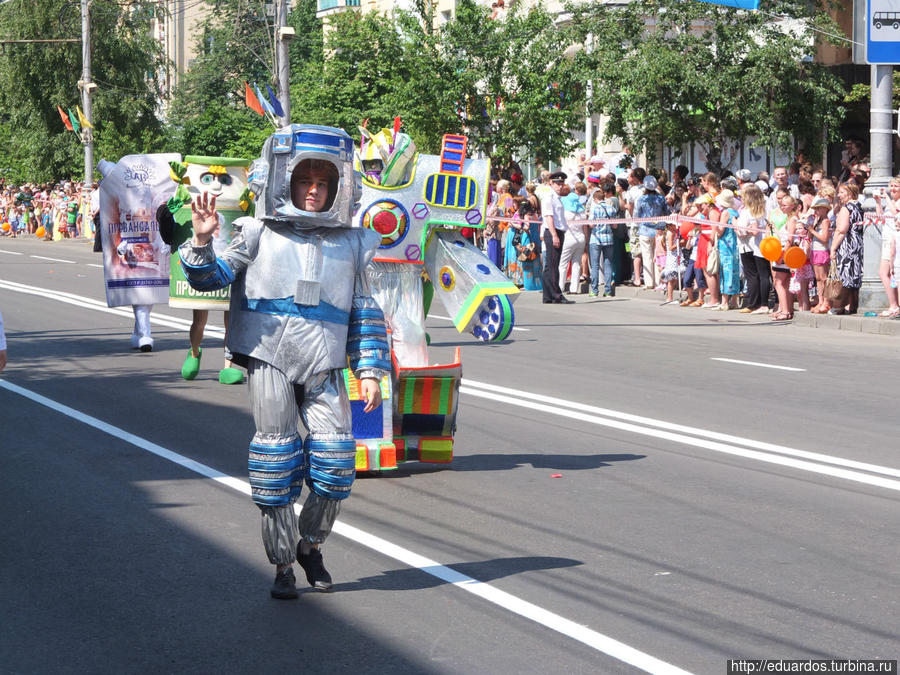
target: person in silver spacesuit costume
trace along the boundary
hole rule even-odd
[[[214,198],[205,193],[192,203],[193,237],[178,249],[187,279],[196,290],[209,291],[232,284],[228,346],[235,362],[247,368],[250,402],[256,428],[248,456],[252,498],[261,510],[263,543],[270,562],[277,566],[271,597],[297,598],[292,565],[295,558],[316,590],[330,590],[332,582],[318,547],[330,533],[342,501],[348,497],[355,474],[355,443],[351,431],[351,410],[342,372],[349,361],[370,411],[381,405],[380,378],[391,370],[383,312],[372,298],[365,270],[381,240],[374,231],[350,227],[362,191],[358,174],[353,170],[353,142],[343,130],[311,125],[292,125],[276,131],[265,143],[262,157],[251,166],[249,183],[257,198],[256,217],[235,219],[232,241],[218,258],[212,249],[211,236],[218,224]],[[293,503],[299,497],[304,480],[310,489],[297,523]],[[308,435],[303,442],[297,430],[297,408]]]

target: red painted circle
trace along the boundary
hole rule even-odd
[[[389,236],[395,233],[398,228],[398,221],[396,215],[391,211],[387,210],[383,210],[375,214],[372,220],[372,228],[377,232],[383,236]]]

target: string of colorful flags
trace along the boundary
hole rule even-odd
[[[74,114],[70,107],[67,112],[57,105],[58,112],[67,130],[72,131],[77,135],[80,141],[83,139],[82,129],[94,129],[94,127],[88,119],[87,119],[78,105]]]
[[[269,85],[265,85],[267,95],[263,95],[257,84],[251,85],[245,81],[245,103],[253,111],[269,120],[276,128],[280,126],[277,119],[285,114],[281,103]],[[59,115],[66,129],[75,133],[79,140],[83,140],[82,129],[95,129],[77,104],[74,111],[70,108],[65,109],[57,105]]]
[[[277,128],[279,125],[276,118],[284,116],[284,111],[282,105],[269,85],[265,85],[267,92],[267,97],[263,95],[255,82],[251,88],[250,84],[245,81],[245,102],[247,106],[258,114],[265,117]]]

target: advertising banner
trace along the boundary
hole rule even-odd
[[[168,301],[169,277],[169,248],[161,239],[156,214],[157,208],[174,193],[176,186],[170,175],[169,161],[180,161],[180,154],[126,155],[116,163],[101,161],[97,167],[103,176],[100,186],[100,218],[107,303],[110,307],[123,305],[164,303]]]

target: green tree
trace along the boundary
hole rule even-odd
[[[438,37],[427,28],[431,23],[422,19],[422,15],[400,12],[387,16],[371,13],[344,12],[331,17],[331,27],[325,40],[325,57],[320,60],[311,59],[300,69],[294,68],[292,95],[295,107],[294,119],[342,127],[354,136],[358,125],[368,119],[368,129],[375,131],[383,127],[391,127],[395,117],[402,117],[405,132],[413,137],[420,151],[437,153],[443,133],[462,131],[456,112],[457,95],[451,65],[440,54]]]
[[[272,82],[274,66],[272,19],[267,16],[265,3],[260,0],[207,0],[208,12],[193,37],[197,55],[190,69],[181,75],[167,113],[171,149],[186,154],[220,155],[257,156],[263,140],[272,127],[244,104],[244,81],[262,85]]]
[[[183,153],[251,157],[258,156],[262,143],[272,130],[271,124],[246,106],[244,98],[244,82],[257,83],[264,94],[266,83],[275,89],[273,30],[274,18],[266,14],[266,3],[261,0],[207,0],[209,12],[195,36],[198,54],[189,71],[183,74],[168,111],[168,125],[172,148]],[[320,23],[315,17],[316,0],[299,0],[294,10],[288,16],[288,24],[294,28],[296,37],[290,43],[289,56],[294,74],[305,71],[307,62],[322,62],[322,36]],[[298,119],[295,108],[292,104],[292,119]]]
[[[438,152],[443,133],[466,133],[472,151],[481,151],[502,165],[529,155],[553,160],[567,153],[574,144],[569,130],[580,123],[584,95],[576,80],[573,62],[565,58],[565,35],[556,28],[551,17],[541,7],[511,13],[506,21],[488,21],[488,11],[471,0],[460,0],[455,17],[434,30],[431,3],[419,2],[415,12],[396,12],[391,16],[345,12],[332,17],[333,29],[327,33],[324,63],[310,61],[292,87],[292,98],[296,103],[296,119],[339,126],[352,131],[365,118],[371,130],[386,126],[398,115],[422,152]]]
[[[512,9],[504,20],[488,20],[488,10],[470,0],[463,0],[458,4],[456,17],[440,29],[441,56],[448,61],[454,75],[455,92],[466,131],[474,147],[491,156],[495,163],[505,165],[523,155],[534,157],[540,161],[557,160],[569,152],[575,144],[570,131],[581,123],[584,109],[584,93],[575,64],[566,55],[572,37],[557,27],[552,16],[539,4],[531,9]]]
[[[0,56],[0,118],[8,129],[8,141],[0,146],[0,167],[12,170],[9,179],[42,181],[81,174],[83,169],[83,149],[74,134],[66,130],[57,111],[57,104],[66,110],[80,104],[81,46],[79,42],[56,44],[45,43],[10,45]],[[91,4],[92,32],[92,75],[97,84],[93,99],[95,157],[116,159],[125,154],[160,150],[163,137],[161,125],[156,115],[156,84],[154,76],[161,57],[158,46],[150,34],[151,15],[139,5],[130,7],[114,0],[94,0]],[[79,4],[60,0],[13,0],[0,7],[0,22],[5,37],[11,39],[78,37],[80,33]]]
[[[821,153],[822,130],[835,137],[844,111],[840,104],[844,93],[840,80],[810,58],[823,34],[840,32],[816,4],[792,0],[763,0],[760,6],[768,12],[750,12],[699,2],[676,0],[650,0],[613,7],[602,3],[572,5],[571,41],[591,45],[575,57],[583,76],[593,78],[592,110],[607,116],[606,137],[618,137],[631,146],[652,152],[660,142],[676,147],[694,141],[705,149],[711,170],[721,170],[722,150],[726,143],[756,137],[756,143],[790,150],[792,136],[810,157]],[[773,11],[796,18],[789,27],[771,20]],[[814,27],[828,28],[823,33],[813,32]]]
[[[293,62],[292,99],[295,111],[292,116],[295,120],[341,127],[353,136],[358,125],[365,119],[370,119],[370,128],[377,129],[389,125],[389,120],[403,112],[396,107],[398,86],[407,76],[401,43],[393,19],[372,12],[363,14],[351,11],[337,14],[331,17],[332,28],[326,34],[324,60],[310,60],[298,69]]]

